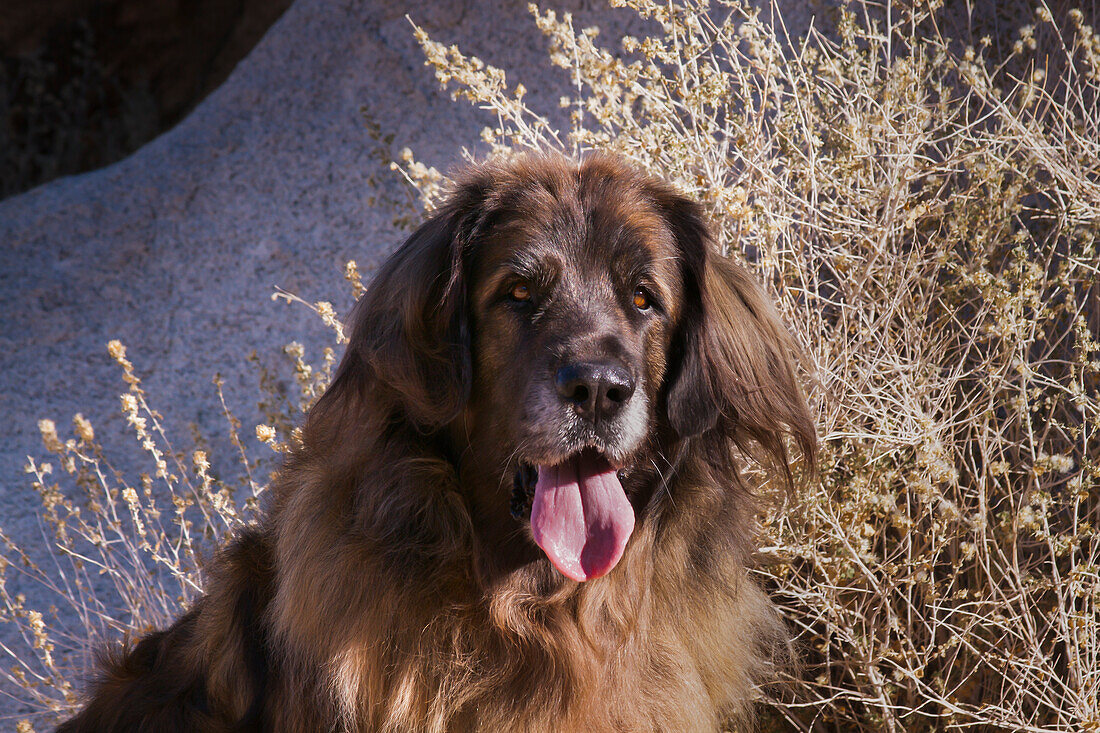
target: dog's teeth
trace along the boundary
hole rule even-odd
[[[625,469],[620,469],[615,473],[620,482],[624,481],[627,475]]]

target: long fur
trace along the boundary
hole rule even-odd
[[[107,659],[86,707],[59,731],[715,731],[731,721],[751,722],[753,691],[787,655],[787,635],[771,603],[746,574],[753,546],[754,499],[740,478],[742,460],[753,455],[783,480],[790,480],[790,442],[812,468],[815,432],[792,368],[790,340],[769,300],[741,267],[715,254],[701,208],[666,185],[604,155],[574,162],[560,157],[536,156],[472,167],[460,175],[447,202],[387,261],[350,318],[351,342],[332,385],[308,414],[301,442],[280,471],[260,526],[241,530],[215,559],[204,597],[172,626]],[[669,239],[678,272],[678,301],[669,305],[671,329],[662,348],[647,347],[656,383],[643,467],[631,487],[638,523],[619,565],[605,577],[579,584],[560,576],[524,533],[499,519],[477,465],[488,461],[477,440],[466,441],[462,427],[482,408],[478,396],[503,372],[472,315],[479,286],[472,262],[494,244],[498,227],[544,224],[562,210],[575,216],[554,230],[630,229]],[[595,236],[591,257],[606,257]]]

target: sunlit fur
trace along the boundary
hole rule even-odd
[[[753,499],[739,477],[739,461],[753,455],[781,480],[790,480],[789,441],[812,469],[815,433],[791,366],[791,344],[769,300],[741,267],[715,254],[698,205],[611,157],[593,156],[579,163],[551,155],[473,166],[460,174],[448,199],[383,267],[350,318],[351,342],[332,385],[307,416],[302,445],[288,458],[272,488],[261,526],[241,531],[213,562],[205,596],[172,627],[107,660],[87,707],[62,731],[316,731],[714,731],[730,721],[751,722],[753,690],[787,654],[787,636],[773,606],[746,574],[753,546]],[[528,521],[508,514],[511,473],[519,460],[537,461],[577,449],[546,390],[547,343],[569,354],[587,349],[586,332],[600,333],[638,373],[639,393],[623,424],[596,440],[624,466],[624,487],[637,515],[636,527],[620,563],[607,575],[581,584],[562,577],[532,542]],[[559,282],[583,274],[580,300],[556,309],[571,295],[548,288],[543,319],[493,304],[493,264],[508,247],[557,261]],[[653,264],[663,312],[640,315],[619,304],[613,248],[630,244]]]

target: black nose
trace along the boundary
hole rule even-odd
[[[598,363],[577,362],[559,368],[556,374],[556,385],[559,393],[565,401],[571,404],[581,416],[593,422],[612,417],[629,401],[635,389],[635,383],[629,372],[621,366]]]

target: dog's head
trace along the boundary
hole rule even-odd
[[[531,535],[562,574],[579,581],[603,575],[618,562],[662,466],[672,467],[672,451],[698,440],[749,450],[761,447],[785,473],[788,462],[783,436],[790,433],[812,457],[813,428],[791,367],[789,340],[768,299],[743,270],[713,252],[700,207],[668,186],[604,155],[576,163],[563,158],[539,156],[473,167],[460,176],[445,204],[393,255],[376,277],[353,316],[350,347],[330,394],[366,380],[389,396],[393,411],[424,436],[445,436],[455,461],[469,466],[475,520],[530,523]]]

